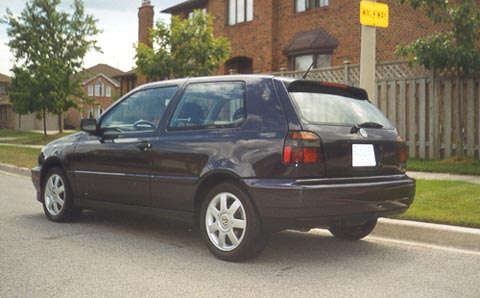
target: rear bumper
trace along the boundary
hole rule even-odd
[[[415,180],[405,175],[393,175],[389,176],[346,178],[296,180],[274,179],[265,180],[249,179],[244,181],[248,187],[253,200],[265,224],[281,225],[282,228],[299,226],[303,227],[329,225],[339,222],[350,222],[402,213],[406,211],[413,201],[415,193]]]
[[[37,167],[31,169],[31,177],[32,181],[37,193],[37,195],[36,197],[38,201],[41,201],[41,169],[38,165]]]

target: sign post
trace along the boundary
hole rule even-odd
[[[370,99],[373,104],[377,105],[375,76],[376,56],[376,27],[388,28],[388,5],[386,4],[369,1],[360,1],[360,23],[362,24],[361,41],[360,73],[360,87],[366,89]]]

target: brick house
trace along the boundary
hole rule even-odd
[[[8,88],[10,84],[10,79],[7,75],[0,74],[0,129],[15,129],[16,120],[15,115],[12,109],[12,106],[9,101],[8,92]]]
[[[187,19],[195,9],[204,9],[212,16],[215,34],[224,36],[232,42],[232,52],[230,58],[220,70],[218,74],[226,74],[232,71],[239,73],[267,73],[279,71],[283,68],[291,70],[302,70],[308,68],[313,62],[315,68],[341,65],[347,60],[355,64],[360,62],[360,48],[361,26],[359,22],[359,1],[343,0],[189,0],[161,11]],[[421,36],[434,32],[436,26],[420,12],[415,11],[407,5],[400,5],[397,0],[383,0],[389,7],[389,29],[377,29],[377,38],[376,49],[377,61],[399,60],[394,54],[396,44],[410,42]]]
[[[98,64],[85,70],[79,74],[83,79],[81,86],[88,100],[83,100],[79,99],[81,106],[81,110],[71,108],[73,109],[67,110],[65,122],[66,128],[79,128],[80,120],[83,118],[95,118],[97,117],[120,96],[120,82],[115,77],[125,74],[120,70],[105,64]]]

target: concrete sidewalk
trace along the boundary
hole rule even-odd
[[[462,181],[480,184],[480,176],[465,175],[461,175],[444,173],[436,173],[420,172],[408,171],[407,174],[410,177],[415,179],[436,180],[449,180]]]
[[[376,227],[370,237],[375,238],[389,239],[397,241],[409,242],[471,251],[480,252],[480,229],[468,228],[446,225],[428,223],[393,219],[385,218],[380,218]],[[480,183],[480,177],[444,174],[416,172],[408,172],[408,176],[418,179],[432,179],[455,180],[466,181],[476,183]],[[7,172],[23,176],[30,177],[30,169],[26,168],[21,168],[6,164],[0,163],[0,171]]]

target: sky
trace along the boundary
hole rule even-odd
[[[135,51],[133,47],[138,38],[138,19],[137,15],[138,9],[142,5],[142,0],[83,0],[86,13],[93,15],[98,21],[96,26],[104,31],[97,36],[98,45],[102,48],[103,53],[94,52],[90,52],[85,56],[84,63],[85,68],[93,66],[99,63],[104,63],[124,71],[130,71],[134,66],[134,59]],[[7,25],[0,23],[0,73],[7,75],[11,75],[10,69],[13,67],[14,62],[13,57],[7,44],[9,40],[7,33]],[[28,1],[16,0],[0,0],[0,17],[3,19],[6,14],[7,8],[11,10],[14,15],[19,15]],[[155,12],[154,21],[161,19],[169,22],[169,15],[159,13],[162,10],[186,0],[151,0]],[[69,10],[73,3],[73,0],[61,0],[60,9],[65,11]]]

